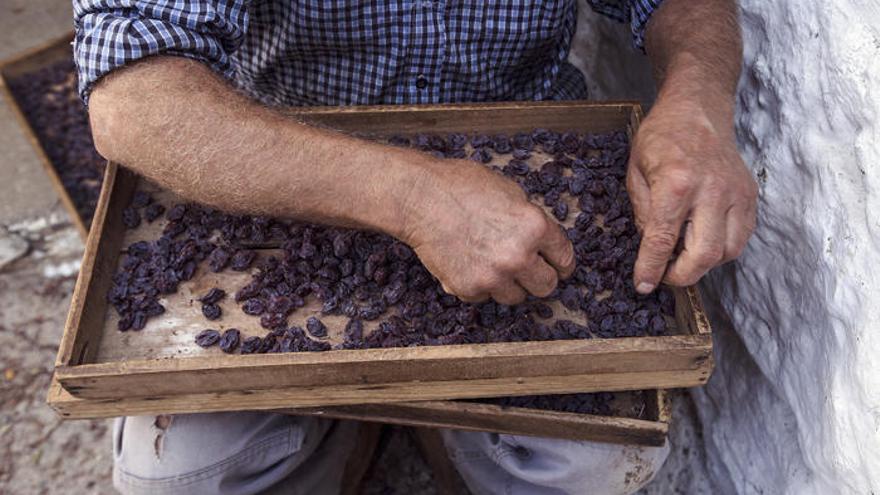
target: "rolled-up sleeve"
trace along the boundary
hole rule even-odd
[[[659,7],[663,0],[586,0],[594,11],[607,16],[620,22],[629,23],[631,28],[633,40],[633,45],[644,52],[644,43],[645,31],[649,20],[654,11]]]
[[[100,0],[72,0],[75,26],[74,57],[77,66],[80,97],[86,102],[95,83],[109,72],[147,56],[162,54],[181,56],[199,60],[209,65],[213,70],[227,78],[231,78],[234,72],[230,56],[240,45],[247,27],[247,0],[176,1]]]

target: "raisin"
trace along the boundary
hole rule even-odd
[[[651,335],[660,335],[666,330],[667,326],[665,319],[660,315],[654,315],[651,320],[650,325]]]
[[[252,354],[257,352],[260,348],[262,343],[262,339],[257,336],[253,336],[245,339],[241,342],[240,350],[241,354]]]
[[[253,316],[258,316],[263,314],[266,310],[264,302],[258,298],[253,298],[245,301],[242,307],[242,311],[246,314]]]
[[[149,194],[141,190],[137,190],[133,195],[129,206],[135,208],[142,208],[152,203],[153,199]]]
[[[318,318],[314,317],[309,317],[306,324],[306,328],[309,334],[317,338],[323,338],[327,336],[327,329],[325,325]]]
[[[484,148],[478,148],[470,155],[470,159],[476,162],[486,164],[492,161],[492,157],[490,152]]]
[[[547,304],[539,302],[532,304],[531,308],[535,313],[539,317],[545,319],[552,318],[553,314],[553,309]]]
[[[514,154],[517,151],[523,151],[528,152],[534,150],[534,143],[533,139],[531,135],[526,133],[519,133],[513,136],[512,144],[515,149]]]
[[[478,134],[471,138],[471,146],[475,148],[482,148],[486,146],[490,145],[490,136],[482,134]]]
[[[221,247],[217,247],[212,250],[208,256],[208,264],[211,271],[216,273],[222,271],[229,263],[231,256],[227,250]]]
[[[303,350],[310,352],[321,352],[326,351],[331,349],[330,343],[322,341],[318,341],[307,339],[303,344]]]
[[[142,330],[146,326],[147,318],[146,313],[138,311],[133,314],[131,326],[131,330]]]
[[[217,330],[211,329],[205,329],[200,332],[196,335],[195,340],[196,344],[203,348],[207,348],[217,344],[220,340],[220,334]]]
[[[390,137],[388,141],[391,145],[406,147],[410,146],[410,140],[404,136],[396,135]]]
[[[256,252],[249,250],[239,250],[231,257],[230,268],[236,271],[245,271],[249,269],[256,256]]]
[[[361,346],[363,338],[363,325],[361,321],[357,319],[350,319],[344,330],[344,338],[343,347],[347,349],[353,349],[358,348]]]
[[[518,159],[513,159],[507,165],[504,170],[508,172],[512,175],[516,175],[521,176],[526,175],[530,170],[529,165],[526,163]]]
[[[166,214],[166,218],[171,221],[178,221],[183,219],[187,209],[185,205],[181,204],[175,206]]]
[[[552,213],[557,220],[561,221],[565,221],[568,215],[568,204],[563,201],[559,201],[554,205],[552,209]]]
[[[491,139],[491,145],[495,152],[501,154],[511,153],[512,148],[510,140],[505,134],[500,134]]]
[[[120,317],[117,323],[117,329],[124,332],[132,328],[132,315],[126,314]]]
[[[453,133],[448,136],[447,142],[450,148],[457,150],[461,149],[465,147],[468,141],[467,135],[460,133]]]
[[[203,315],[209,320],[213,321],[219,319],[222,315],[222,311],[220,307],[216,304],[203,304],[201,308]]]
[[[219,341],[219,345],[221,350],[226,353],[233,353],[239,345],[240,339],[240,330],[232,328],[225,331],[222,335]]]
[[[260,325],[264,328],[269,329],[273,329],[280,328],[285,326],[287,322],[287,316],[282,314],[272,313],[264,313],[260,319]]]
[[[212,288],[198,300],[204,304],[213,304],[218,302],[226,296],[226,292],[224,290],[217,288]]]
[[[143,216],[147,222],[151,223],[160,217],[165,211],[165,207],[162,205],[157,203],[153,203],[148,206],[144,209]]]
[[[124,226],[128,229],[134,229],[138,227],[141,223],[141,217],[137,210],[133,208],[129,207],[124,209],[122,213],[122,222]]]
[[[261,342],[256,352],[259,353],[269,353],[274,351],[277,341],[276,335],[270,333],[270,334],[264,337]]]

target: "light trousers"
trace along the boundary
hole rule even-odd
[[[114,485],[123,494],[152,495],[247,494],[332,495],[341,490],[343,469],[357,437],[358,423],[269,413],[239,412],[117,418],[114,427]],[[545,495],[628,494],[637,490],[651,479],[668,455],[668,446],[652,448],[444,429],[442,433],[447,452],[473,495]]]

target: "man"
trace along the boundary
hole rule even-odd
[[[410,244],[446,290],[470,302],[489,298],[510,305],[528,294],[544,296],[573,271],[573,249],[563,234],[512,182],[472,162],[450,163],[410,150],[369,143],[284,118],[271,105],[409,104],[475,101],[587,98],[583,76],[565,61],[575,27],[575,0],[522,1],[378,0],[368,2],[241,0],[164,1],[74,0],[81,96],[88,102],[96,146],[102,154],[191,199],[225,209],[381,230]],[[740,68],[741,47],[733,0],[590,0],[593,9],[631,22],[636,47],[647,50],[660,89],[657,100],[634,141],[627,183],[643,236],[634,275],[637,291],[648,294],[662,281],[675,285],[694,284],[709,268],[739,256],[755,224],[756,186],[734,145],[733,98]],[[332,493],[338,489],[341,462],[350,450],[351,424],[256,413],[120,419],[116,424],[114,481],[126,493],[254,493],[274,486],[290,493]],[[641,460],[656,469],[666,451],[480,433],[445,432],[446,447],[474,493],[549,494],[607,493],[634,490],[621,466]],[[685,247],[671,262],[681,231]]]

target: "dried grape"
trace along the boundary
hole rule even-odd
[[[219,319],[222,315],[222,311],[220,307],[216,304],[203,304],[201,308],[203,315],[209,320],[213,321]]]
[[[218,302],[226,296],[226,292],[222,289],[218,288],[212,288],[198,300],[204,304],[213,304]]]
[[[327,336],[327,329],[325,325],[318,318],[314,317],[309,317],[306,324],[306,328],[309,334],[317,338],[323,338]]]
[[[226,353],[230,353],[234,352],[239,345],[240,339],[240,330],[232,328],[225,331],[222,335],[220,339],[219,344],[221,350]]]
[[[252,354],[257,352],[260,348],[262,343],[262,339],[257,336],[253,336],[245,339],[241,342],[240,350],[241,354]]]
[[[232,257],[230,264],[231,269],[238,271],[245,271],[249,269],[256,256],[255,252],[251,250],[238,250]]]
[[[205,329],[197,334],[195,338],[196,344],[203,348],[207,348],[213,346],[219,342],[221,337],[219,331],[212,329]]]

